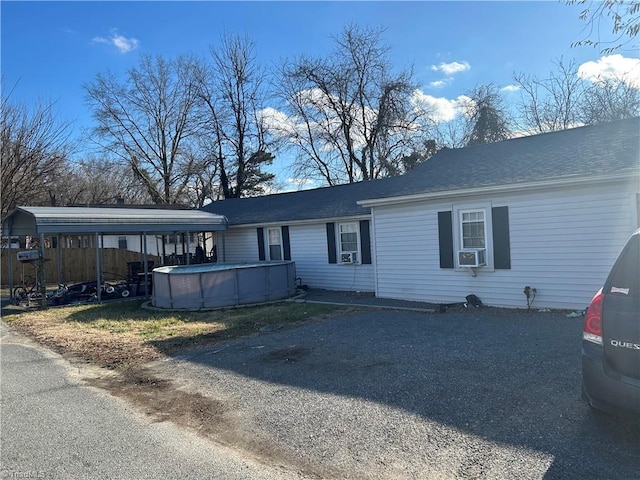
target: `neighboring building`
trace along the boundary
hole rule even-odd
[[[526,307],[525,286],[536,289],[533,307],[583,309],[602,282],[627,237],[639,226],[640,168],[640,118],[625,120],[460,149],[445,149],[412,171],[398,177],[313,190],[215,202],[203,210],[227,216],[229,224],[218,250],[219,261],[242,262],[292,258],[302,283],[312,287],[345,290],[374,291],[376,296],[439,303],[463,302],[467,294],[476,294],[485,304],[506,307]]]

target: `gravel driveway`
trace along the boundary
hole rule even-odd
[[[313,468],[305,470],[321,478],[370,478],[489,479],[640,478],[640,427],[637,422],[601,415],[590,410],[580,398],[580,360],[581,318],[567,318],[564,313],[516,312],[492,309],[471,309],[440,314],[382,310],[365,311],[275,331],[195,351],[157,364],[158,371],[229,405],[229,423],[245,438],[252,438],[256,449],[277,449],[281,458]]]

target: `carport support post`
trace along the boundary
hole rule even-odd
[[[222,263],[225,263],[226,261],[226,238],[225,231],[222,231]],[[216,252],[218,253],[218,256],[220,256],[220,252]]]
[[[62,251],[61,250],[60,239],[60,235],[56,235],[56,241],[57,273],[57,283],[59,286],[62,282],[62,276],[61,255]]]
[[[149,298],[148,270],[147,253],[147,233],[143,231],[142,236],[143,244],[143,258],[144,276],[145,298]]]
[[[13,292],[14,288],[13,281],[13,259],[12,240],[11,242],[12,236],[12,221],[10,221],[8,231],[8,239],[9,237],[7,254],[8,256],[8,266],[9,288],[9,294],[12,301],[13,299]]]
[[[99,232],[96,232],[95,242],[96,254],[96,276],[97,294],[97,298],[98,302],[101,302],[101,264],[99,236]]]
[[[190,232],[186,230],[185,234],[186,238],[186,251],[187,249],[186,257],[185,261],[186,265],[190,265]],[[184,245],[183,243],[183,247],[184,249]]]
[[[40,234],[39,250],[38,267],[40,279],[39,278],[40,283],[41,303],[42,308],[45,309],[47,308],[46,288],[46,283],[45,260],[44,256],[45,252],[45,238],[43,233]]]

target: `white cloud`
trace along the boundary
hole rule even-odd
[[[283,112],[271,107],[263,108],[259,113],[259,119],[264,123],[267,128],[277,131],[282,135],[294,135],[296,130],[294,121]]]
[[[286,183],[296,190],[304,190],[318,187],[317,181],[312,179],[306,178],[287,178]]]
[[[454,61],[450,63],[445,63],[443,62],[438,65],[432,65],[431,68],[434,71],[438,71],[443,73],[449,76],[453,75],[470,70],[471,66],[467,61],[459,62]]]
[[[435,81],[429,83],[429,86],[435,88],[441,88],[451,83],[449,79],[445,79],[441,80]]]
[[[461,95],[454,99],[447,99],[443,97],[436,97],[426,94],[419,90],[415,90],[412,99],[412,103],[416,109],[420,109],[428,113],[431,119],[436,122],[447,122],[454,119],[463,112],[465,106],[471,99],[465,95]]]
[[[520,90],[520,86],[516,85],[507,85],[501,89],[502,91],[507,92],[515,92],[519,90]]]
[[[607,80],[620,80],[635,88],[640,88],[640,59],[624,57],[620,54],[614,54],[616,55],[604,56],[596,61],[591,61],[581,64],[578,69],[578,77],[585,80],[596,82]]]
[[[123,36],[119,34],[114,29],[111,36],[107,38],[103,37],[95,37],[91,40],[95,43],[102,43],[114,46],[121,54],[125,54],[137,49],[139,45],[139,41],[135,38],[132,37],[128,38]]]

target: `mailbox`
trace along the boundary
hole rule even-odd
[[[23,263],[27,263],[36,261],[40,258],[38,250],[28,250],[26,251],[21,251],[17,253],[17,260]]]

